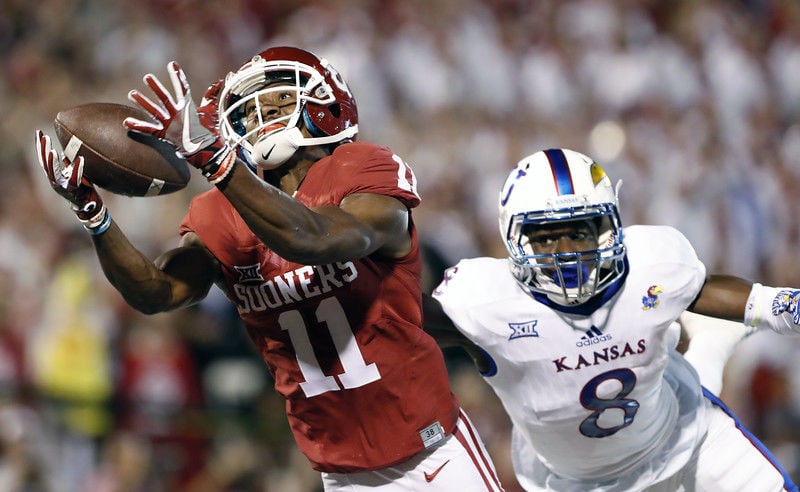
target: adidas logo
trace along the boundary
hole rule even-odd
[[[596,326],[592,325],[590,329],[586,330],[585,335],[581,336],[579,340],[575,343],[577,347],[585,347],[611,340],[612,336],[604,333],[598,328]]]

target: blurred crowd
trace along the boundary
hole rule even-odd
[[[800,64],[800,4],[794,0],[328,0],[233,0],[222,2],[195,0],[3,0],[0,14],[0,177],[0,491],[318,491],[319,479],[295,447],[269,375],[221,293],[215,291],[203,304],[173,313],[146,317],[131,310],[103,278],[87,237],[64,202],[50,190],[33,156],[34,129],[52,133],[52,120],[60,109],[91,101],[127,103],[126,95],[148,71],[163,77],[170,59],[182,64],[198,98],[206,86],[268,46],[290,43],[328,58],[349,82],[359,104],[360,139],[388,145],[414,167],[424,202],[415,214],[428,261],[424,287],[432,289],[444,268],[464,257],[505,254],[497,232],[496,196],[508,170],[519,158],[545,147],[566,147],[591,155],[624,184],[619,192],[624,223],[672,224],[687,235],[710,271],[732,273],[773,286],[799,286],[800,200]],[[723,397],[800,481],[800,340],[761,332],[743,341],[727,366]],[[177,244],[177,227],[192,196],[208,188],[196,175],[185,190],[158,198],[132,198],[102,194],[113,215],[140,250],[153,257]],[[508,422],[496,398],[461,354],[447,352],[454,389],[486,441],[508,491],[519,491],[510,468]]]

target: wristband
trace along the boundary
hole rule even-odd
[[[222,182],[231,172],[234,166],[236,158],[235,153],[226,147],[222,150],[227,152],[215,159],[210,164],[205,166],[201,171],[203,175],[212,185],[216,185]]]
[[[800,334],[800,312],[798,312],[798,302],[800,298],[800,290],[788,288],[778,288],[764,286],[758,283],[754,283],[746,304],[744,316],[744,323],[748,330],[748,334],[759,329],[768,328],[781,334]]]
[[[758,329],[763,317],[763,298],[765,289],[763,285],[755,282],[752,287],[746,303],[744,315],[744,323],[748,330],[752,330],[754,331]]]
[[[91,235],[98,235],[102,234],[107,231],[110,226],[112,222],[112,218],[110,214],[107,209],[104,209],[104,213],[101,221],[96,225],[91,225],[87,222],[83,222],[83,226]]]

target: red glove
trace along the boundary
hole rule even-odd
[[[173,60],[167,67],[175,95],[173,96],[153,74],[146,74],[143,79],[162,103],[156,104],[136,90],[131,90],[128,95],[129,99],[135,102],[154,118],[156,122],[139,120],[134,118],[126,118],[122,123],[130,130],[148,134],[167,142],[175,147],[179,155],[185,159],[193,166],[201,170],[204,176],[215,184],[223,180],[232,168],[236,157],[218,133],[216,112],[217,108],[216,95],[221,87],[221,80],[211,86],[206,94],[211,97],[198,109],[192,99],[189,85],[182,69]]]
[[[219,125],[218,102],[219,95],[224,85],[224,79],[219,79],[207,88],[198,108],[198,114],[200,122],[205,128],[213,128],[215,132],[218,132]]]
[[[73,162],[59,155],[57,151],[53,149],[50,137],[44,134],[41,130],[37,130],[35,135],[37,155],[38,160],[46,175],[52,188],[61,196],[69,201],[73,210],[86,229],[93,234],[101,234],[107,230],[111,223],[111,217],[93,184],[83,177],[84,161],[83,156],[77,156]]]

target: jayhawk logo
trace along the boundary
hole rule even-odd
[[[663,290],[663,286],[657,285],[653,285],[648,288],[645,297],[644,295],[642,299],[643,305],[643,310],[647,310],[654,309],[659,305],[660,301],[658,296]]]
[[[792,322],[797,325],[800,325],[800,310],[798,310],[798,303],[800,296],[800,290],[781,290],[774,299],[772,305],[772,314],[777,316],[785,312],[792,314]]]

